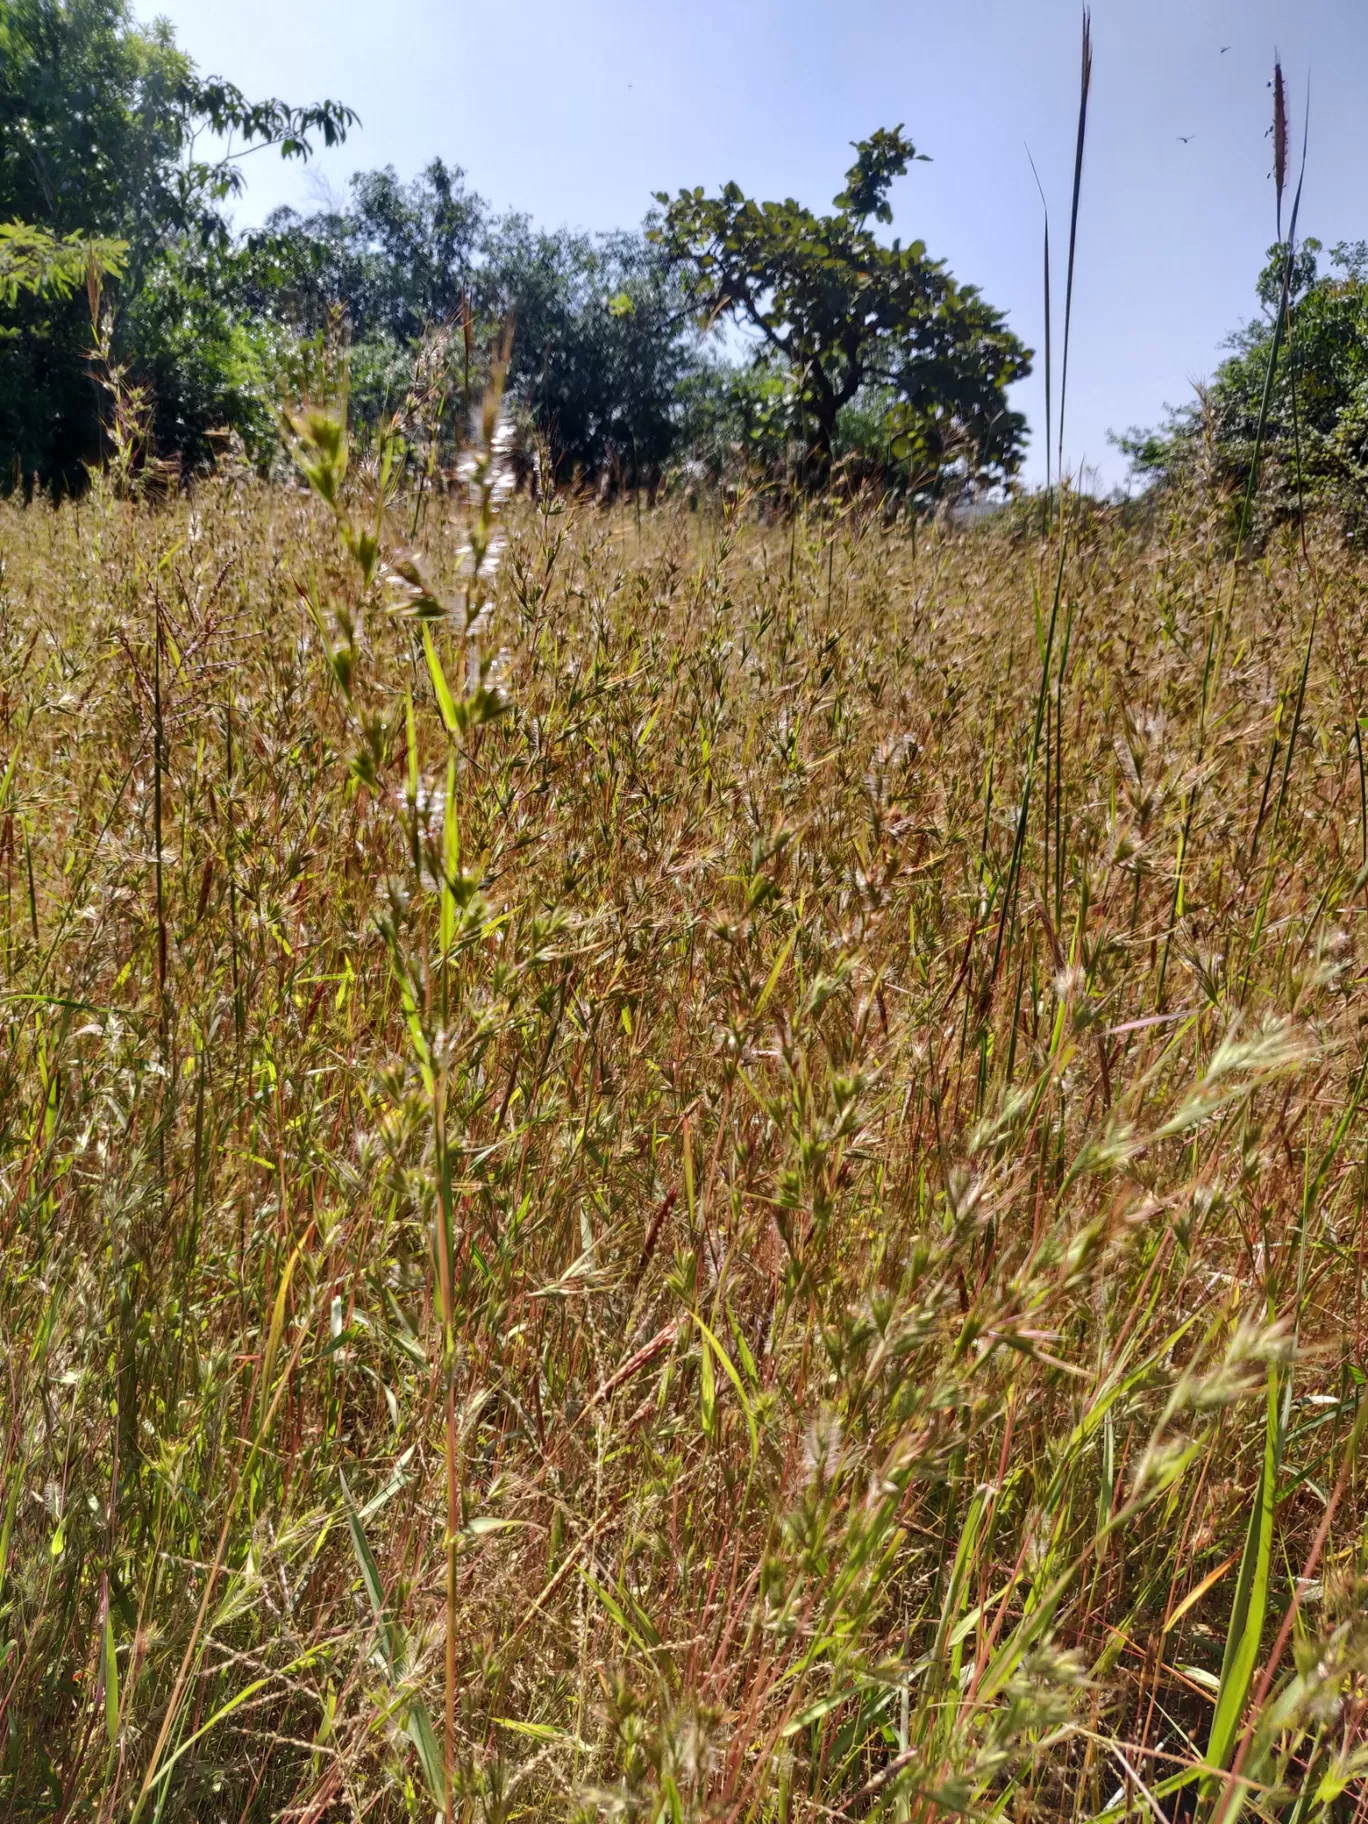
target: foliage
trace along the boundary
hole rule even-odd
[[[231,83],[200,77],[163,22],[146,29],[136,24],[127,0],[0,0],[0,218],[34,225],[64,244],[73,236],[127,244],[119,295],[125,306],[135,306],[148,283],[170,284],[162,264],[178,243],[225,248],[230,236],[224,206],[242,187],[241,158],[258,147],[275,146],[285,157],[306,158],[315,142],[337,144],[355,116],[333,101],[300,108],[272,99],[250,103]],[[79,486],[86,463],[100,453],[97,397],[89,375],[90,329],[87,304],[50,286],[43,298],[19,300],[0,361],[0,477],[37,475],[55,488]],[[160,411],[173,423],[191,410],[184,399],[161,398]],[[200,148],[217,136],[228,136],[224,151],[207,158]],[[162,348],[162,390],[174,379]],[[119,332],[119,354],[138,353]]]
[[[808,451],[806,436],[807,416],[798,377],[772,353],[761,352],[744,364],[721,362],[700,369],[682,391],[684,426],[681,442],[694,468],[733,485],[767,485],[775,498],[788,498],[804,474]],[[829,478],[846,492],[869,486],[889,504],[900,499],[925,500],[928,477],[899,433],[900,401],[892,388],[867,383],[840,408],[835,424]]]
[[[286,158],[308,158],[315,138],[337,145],[356,116],[334,101],[298,108],[273,99],[252,104],[231,83],[199,77],[189,59],[177,49],[165,21],[145,29],[136,25],[126,0],[2,0],[0,27],[0,214],[42,223],[60,234],[81,230],[121,236],[129,243],[129,278],[134,288],[170,232],[225,242],[229,232],[222,205],[243,188],[242,157],[259,146],[276,146]],[[209,159],[198,150],[204,137],[232,135],[232,147]]]
[[[34,296],[50,293],[64,299],[93,282],[122,274],[128,245],[118,240],[72,234],[60,240],[46,230],[16,221],[0,224],[0,304],[12,307],[22,293]]]
[[[1265,525],[1296,513],[1300,505],[1328,509],[1357,537],[1368,517],[1368,243],[1342,243],[1331,250],[1331,273],[1319,273],[1320,242],[1311,239],[1297,247],[1293,260],[1288,332],[1274,377],[1260,479],[1259,510]],[[1180,488],[1199,475],[1208,487],[1230,499],[1242,497],[1253,454],[1288,251],[1282,244],[1273,246],[1256,288],[1265,313],[1230,339],[1231,353],[1194,403],[1173,413],[1161,428],[1118,439],[1141,478]]]
[[[397,345],[415,342],[427,328],[455,318],[471,282],[488,206],[465,186],[463,172],[436,159],[412,183],[401,184],[392,168],[358,174],[352,178],[350,206],[302,216],[287,208],[274,211],[262,232],[248,236],[243,245],[239,280],[243,305],[272,315],[308,335],[325,329],[331,309],[343,307],[351,336],[358,342],[388,341]]]
[[[174,453],[186,468],[201,467],[211,461],[222,431],[233,430],[255,462],[268,465],[277,448],[280,392],[295,340],[275,322],[237,307],[237,281],[232,250],[183,241],[169,247],[149,271],[141,290],[125,302],[119,321],[119,344],[136,354],[135,367],[152,400],[151,438],[155,449]]]
[[[349,206],[302,217],[283,209],[241,247],[235,286],[239,308],[306,334],[319,334],[339,306],[360,359],[353,372],[370,378],[353,395],[353,408],[373,424],[401,395],[423,335],[454,331],[468,309],[473,341],[450,335],[452,417],[447,437],[459,440],[464,407],[482,382],[479,350],[504,321],[517,325],[508,388],[526,429],[549,445],[557,474],[654,479],[678,448],[682,416],[680,388],[694,369],[693,346],[681,300],[660,256],[639,234],[586,235],[535,230],[524,216],[494,217],[460,172],[436,161],[407,186],[390,169],[355,176]]]
[[[525,441],[521,462],[549,460],[556,477],[654,489],[671,468],[690,458],[731,479],[811,480],[838,459],[848,476],[916,497],[1011,475],[1019,460],[1022,420],[1005,409],[1004,387],[1026,370],[1026,354],[973,289],[957,286],[921,245],[885,247],[866,224],[890,221],[889,187],[916,154],[898,130],[863,142],[832,215],[691,193],[640,232],[596,236],[535,230],[524,216],[495,217],[458,168],[436,158],[409,183],[387,169],[356,174],[346,203],[307,214],[278,209],[262,230],[234,239],[224,209],[242,187],[243,155],[270,144],[292,159],[343,138],[355,116],[339,103],[250,102],[229,83],[199,76],[164,22],[141,28],[124,0],[0,0],[0,214],[14,217],[0,254],[0,300],[11,319],[0,347],[0,473],[10,485],[80,488],[109,431],[92,377],[90,316],[80,297],[83,249],[96,251],[112,305],[107,355],[149,403],[141,446],[193,467],[205,465],[226,428],[265,466],[276,454],[279,399],[307,346],[333,333],[339,308],[354,349],[352,406],[359,424],[378,430],[416,387],[442,402],[422,459],[431,471],[453,460],[483,378],[478,352],[507,320],[518,324],[508,388]],[[752,375],[704,359],[695,323],[748,314],[765,348]],[[712,241],[740,238],[716,284],[700,279]],[[419,380],[440,348],[448,370],[438,386]]]
[[[773,482],[791,480],[803,454],[796,387],[778,361],[762,359],[739,364],[716,358],[702,360],[681,387],[683,470],[691,477],[718,483]]]
[[[639,233],[621,232],[593,238],[568,231],[535,232],[523,218],[504,219],[490,237],[480,293],[487,311],[516,325],[510,386],[547,441],[558,476],[613,474],[632,484],[654,486],[666,464],[680,451],[684,418],[682,390],[697,369],[695,343],[676,283],[654,247]]]
[[[856,144],[857,156],[831,214],[817,215],[792,200],[759,204],[732,183],[714,198],[697,189],[658,197],[666,212],[655,233],[666,254],[686,271],[691,304],[705,325],[736,319],[758,334],[762,353],[774,356],[793,377],[802,414],[808,471],[824,477],[835,451],[840,414],[859,397],[884,388],[894,401],[885,415],[894,455],[911,465],[919,487],[933,493],[952,481],[977,483],[1009,477],[1019,465],[1025,421],[1006,405],[1005,388],[1029,372],[1028,353],[974,287],[959,286],[921,243],[884,245],[866,223],[893,219],[887,191],[918,155],[899,127]]]
[[[79,507],[0,507],[0,1072],[0,1348],[0,1807],[17,1818],[431,1817],[445,1779],[443,1692],[452,1688],[456,1816],[603,1820],[1120,1818],[1227,1815],[1237,1761],[1262,1819],[1338,1824],[1365,1780],[1364,1229],[1360,699],[1340,653],[1368,580],[1353,553],[1278,537],[1235,581],[1181,500],[1151,546],[1102,509],[1047,551],[1023,527],[902,536],[857,513],[599,515],[550,497],[504,515],[437,498],[419,527],[401,470],[357,457],[328,413],[304,428],[319,499],[233,474],[151,511],[97,483]],[[1038,607],[1061,559],[1062,627],[1044,663]],[[460,718],[502,666],[506,714]],[[509,533],[495,590],[481,588],[498,529]]]

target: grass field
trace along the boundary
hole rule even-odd
[[[765,525],[753,511],[509,506],[493,623],[510,713],[484,721],[433,682],[465,674],[458,631],[400,612],[312,494],[229,477],[156,509],[94,495],[62,510],[0,508],[0,744],[4,984],[0,1116],[0,1818],[191,1819],[687,1819],[1263,1817],[1346,1820],[1368,1815],[1363,1523],[1364,1027],[1366,569],[1329,542],[1284,540],[1231,568],[1223,527],[1196,507],[1145,527],[1079,505],[1048,542],[1025,516],[911,536],[853,508]],[[466,508],[429,504],[408,608],[460,594]]]

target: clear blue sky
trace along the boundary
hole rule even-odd
[[[439,153],[498,207],[519,207],[540,222],[599,230],[639,222],[655,190],[735,179],[750,192],[825,206],[840,184],[852,139],[899,121],[934,162],[917,166],[895,189],[895,233],[919,239],[1002,309],[1030,346],[1041,346],[1040,208],[1023,147],[1029,141],[1050,198],[1061,297],[1078,73],[1079,6],[1061,0],[577,0],[134,0],[140,17],[166,16],[202,70],[295,102],[333,96],[357,108],[364,124],[344,146],[303,169],[264,155],[250,159],[244,224],[281,201],[308,207],[322,183],[341,194],[353,170],[390,163],[405,177]],[[1268,85],[1276,47],[1289,77],[1298,147],[1307,79],[1311,84],[1310,156],[1301,228],[1326,242],[1368,237],[1368,3],[1364,0],[1094,0],[1095,73],[1080,237],[1067,461],[1094,463],[1109,486],[1125,476],[1106,432],[1154,420],[1216,365],[1224,335],[1254,311],[1253,282],[1274,232]],[[1017,400],[1036,428],[1030,472],[1043,470],[1041,365]]]

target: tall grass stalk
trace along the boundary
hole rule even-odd
[[[359,599],[335,615],[343,644],[330,636],[321,602],[306,592],[332,671],[364,737],[351,769],[354,781],[372,777],[377,759],[376,722],[358,709],[357,622],[389,592],[388,611],[406,614],[421,631],[422,648],[441,725],[452,747],[446,765],[441,856],[436,868],[438,903],[438,996],[435,1005],[425,986],[431,953],[406,951],[399,918],[383,922],[431,1120],[436,1221],[433,1238],[445,1388],[446,1578],[445,1679],[445,1754],[440,1781],[435,1776],[430,1724],[420,1698],[410,1701],[407,1718],[436,1796],[449,1819],[456,1815],[458,1560],[463,1526],[458,1398],[460,1362],[456,1284],[458,1245],[457,1194],[447,1132],[449,1024],[462,1013],[450,1003],[450,963],[459,925],[479,915],[478,876],[462,870],[456,792],[457,764],[468,744],[506,708],[484,640],[504,538],[498,520],[512,481],[508,459],[510,431],[501,411],[509,349],[505,332],[460,470],[469,513],[461,559],[459,608],[440,601],[412,553],[387,543],[398,426],[380,439],[374,455],[369,510],[358,515],[347,498],[348,449],[345,384],[333,400],[303,407],[291,420],[299,465],[312,490],[332,512],[357,576]],[[413,889],[421,891],[423,875],[419,739],[411,689],[405,699],[407,838],[413,861]],[[464,649],[462,683],[452,692],[434,636],[434,626],[453,625]],[[415,504],[411,533],[420,522]]]
[[[1027,156],[1042,204],[1043,222],[1043,331],[1046,487],[1045,492],[1045,528],[1048,536],[1052,516],[1053,494],[1052,490],[1053,412],[1051,273],[1048,202],[1031,153],[1027,146]]]
[[[1088,108],[1091,89],[1093,58],[1090,9],[1085,6],[1082,17],[1080,83],[1071,202],[1059,403],[1059,436],[1057,470],[1060,492],[1057,551],[1048,624],[1040,656],[1041,676],[1012,857],[1010,862],[994,948],[990,984],[996,984],[1009,919],[1015,922],[1020,871],[1028,826],[1032,790],[1039,757],[1042,724],[1049,699],[1055,639],[1065,577],[1066,543],[1064,459],[1065,415],[1074,282]],[[1048,244],[1046,258],[1046,295],[1048,315]],[[1062,714],[1062,675],[1060,682]]]

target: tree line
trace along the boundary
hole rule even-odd
[[[0,487],[77,491],[110,442],[108,368],[139,389],[147,450],[187,471],[210,462],[228,433],[264,468],[274,459],[281,401],[327,339],[346,336],[353,412],[363,424],[421,393],[440,402],[436,437],[455,439],[485,351],[503,323],[515,324],[510,387],[524,440],[564,478],[653,488],[673,466],[695,473],[756,469],[798,485],[825,484],[834,470],[917,498],[1011,479],[1021,463],[1026,428],[1006,389],[1029,371],[1030,356],[999,313],[916,243],[887,239],[890,186],[919,155],[898,128],[864,141],[829,212],[746,198],[736,186],[661,196],[641,227],[600,236],[536,226],[525,214],[496,214],[455,165],[438,158],[406,182],[392,169],[358,173],[343,203],[308,213],[279,209],[256,231],[235,233],[229,210],[243,188],[244,155],[268,148],[297,161],[345,140],[358,118],[344,102],[251,101],[228,81],[202,77],[165,22],[141,26],[125,0],[0,0]]]
[[[211,463],[227,436],[264,470],[278,458],[280,411],[328,347],[345,338],[353,415],[361,427],[420,402],[431,464],[455,450],[491,344],[514,324],[509,386],[524,456],[591,485],[655,488],[665,474],[763,476],[791,489],[865,483],[917,503],[1013,482],[1025,451],[1028,426],[1009,398],[1032,358],[1002,314],[915,241],[890,237],[892,185],[923,157],[899,127],[862,140],[829,209],[749,198],[737,185],[660,194],[640,227],[594,236],[492,210],[456,165],[437,158],[407,181],[390,169],[357,173],[343,202],[308,213],[280,208],[259,229],[236,233],[230,219],[248,155],[267,149],[297,161],[345,141],[358,117],[345,103],[248,99],[230,81],[201,75],[166,23],[138,24],[127,0],[0,0],[0,490],[75,492],[111,450],[185,474]],[[1146,486],[1200,488],[1237,500],[1258,456],[1264,517],[1326,503],[1357,528],[1368,483],[1368,254],[1360,243],[1336,248],[1323,275],[1314,241],[1292,254],[1280,243],[1258,285],[1263,314],[1238,334],[1209,386],[1157,429],[1119,439]],[[138,402],[135,439],[118,415],[129,390]],[[1274,332],[1285,344],[1266,388]]]

